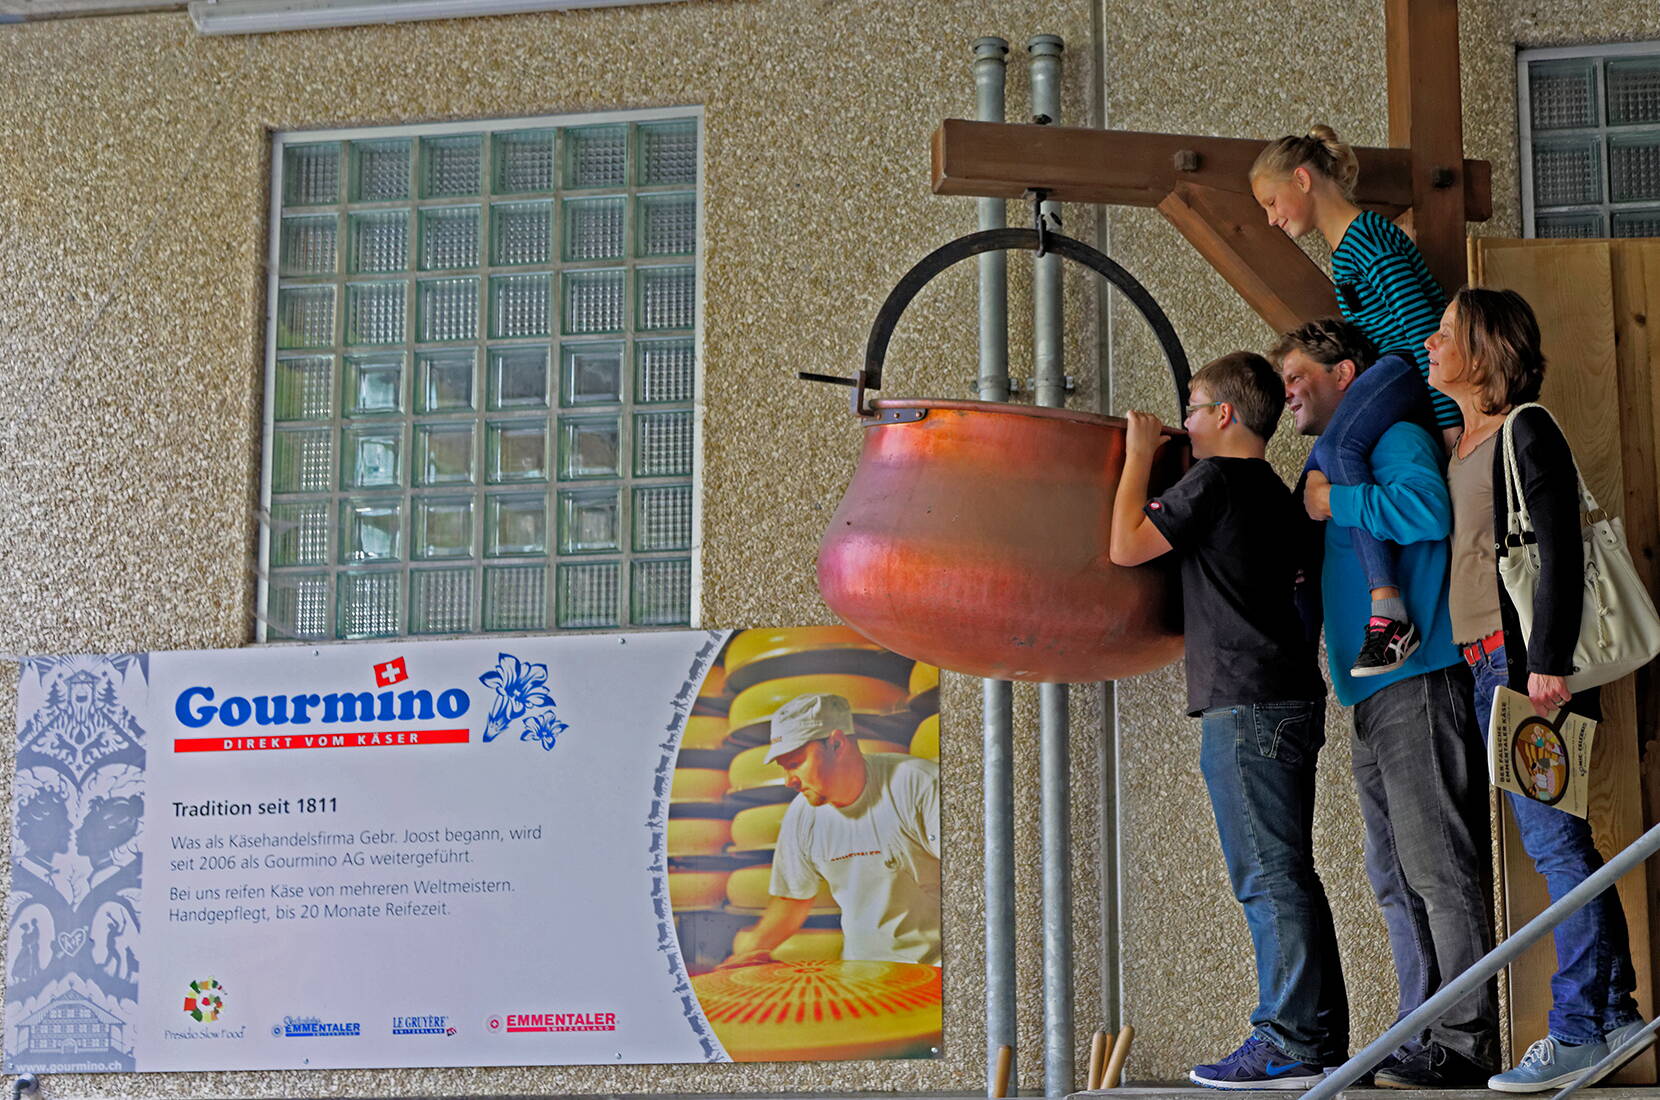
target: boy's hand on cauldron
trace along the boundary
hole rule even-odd
[[[1331,518],[1330,497],[1331,483],[1319,470],[1310,470],[1306,475],[1304,494],[1305,509],[1312,520],[1323,521]]]
[[[1126,459],[1150,459],[1163,441],[1161,434],[1163,426],[1158,417],[1148,413],[1133,409],[1126,412]]]

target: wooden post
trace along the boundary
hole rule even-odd
[[[1466,280],[1465,223],[1467,219],[1462,133],[1457,0],[1385,0],[1389,142],[1408,151],[1412,192],[1412,219],[1417,245],[1432,273],[1449,294]]]

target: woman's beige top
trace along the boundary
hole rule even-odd
[[[1494,450],[1502,433],[1497,431],[1465,458],[1459,458],[1456,447],[1449,459],[1448,479],[1453,515],[1449,588],[1449,607],[1453,637],[1461,645],[1480,639],[1502,628],[1494,540]]]

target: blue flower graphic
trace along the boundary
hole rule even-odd
[[[546,664],[527,663],[510,654],[499,653],[497,667],[479,677],[480,682],[497,693],[497,699],[492,707],[482,738],[484,742],[492,741],[530,708],[551,707],[555,702],[545,688],[548,672]]]
[[[525,727],[521,735],[521,740],[526,741],[539,742],[545,750],[552,750],[555,746],[558,734],[568,728],[568,724],[558,720],[552,711],[531,716],[525,720]]]

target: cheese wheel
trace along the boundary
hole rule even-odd
[[[813,960],[837,960],[841,958],[844,940],[843,933],[838,929],[803,929],[785,940],[770,952],[775,960],[781,962],[795,962]],[[742,954],[753,949],[755,938],[755,928],[741,929],[734,937],[732,954]]]
[[[728,719],[723,716],[709,716],[693,714],[686,719],[680,746],[681,750],[712,750],[721,748],[729,729]]]
[[[729,712],[730,728],[736,730],[767,719],[785,703],[801,695],[821,693],[837,694],[846,699],[855,715],[889,713],[905,705],[908,695],[904,689],[892,683],[871,677],[833,674],[814,674],[779,678],[761,682],[740,693],[733,701]]]
[[[671,871],[668,875],[671,905],[674,911],[710,910],[718,908],[724,899],[729,871]]]
[[[732,825],[729,820],[720,818],[671,818],[667,823],[667,854],[669,858],[706,855],[718,855],[724,851],[732,836]]]
[[[731,821],[731,842],[734,848],[742,850],[769,849],[776,845],[781,825],[789,805],[786,801],[744,809],[737,813]]]
[[[726,897],[732,906],[742,909],[763,909],[773,900],[770,890],[772,868],[770,864],[747,867],[731,872],[726,887]],[[826,882],[820,878],[818,892],[812,902],[814,910],[839,910]]]
[[[698,693],[698,698],[715,698],[724,694],[726,683],[726,672],[724,666],[716,665],[708,669]]]
[[[910,695],[917,695],[929,690],[937,689],[940,685],[940,672],[939,667],[918,661],[913,667],[909,679],[908,691]]]
[[[880,652],[883,648],[847,626],[818,626],[774,629],[754,629],[742,631],[733,637],[727,649],[724,662],[726,670],[730,673],[758,661],[771,658],[832,649],[850,649]]]
[[[741,791],[784,785],[788,776],[778,764],[764,761],[771,745],[765,744],[745,750],[734,757],[729,768],[730,790]],[[896,743],[872,738],[857,738],[862,753],[906,753],[905,747]]]
[[[934,714],[924,718],[915,731],[910,746],[910,755],[929,758],[937,761],[939,756],[940,721],[938,715]]]
[[[678,768],[674,771],[671,786],[671,804],[695,802],[720,802],[727,791],[727,774],[718,769],[700,768]]]
[[[812,960],[716,970],[691,978],[692,987],[717,1038],[733,1061],[800,1061],[926,1056],[937,1051],[942,1035],[941,969],[926,964],[863,960]]]

